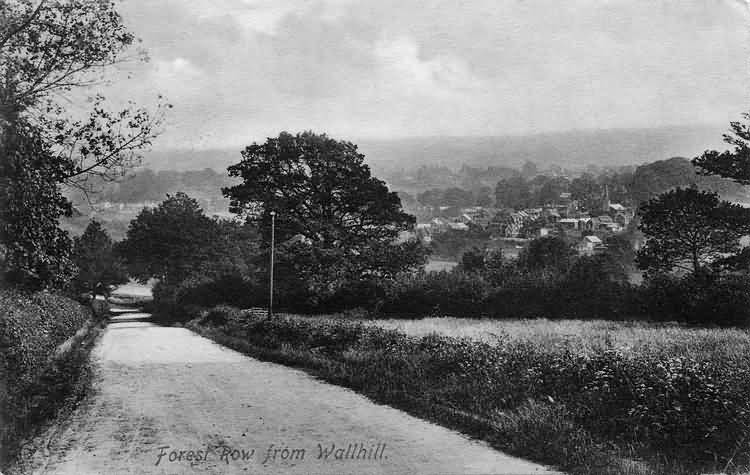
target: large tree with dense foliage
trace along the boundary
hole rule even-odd
[[[66,268],[71,241],[57,227],[57,220],[69,210],[58,189],[62,185],[72,185],[86,190],[89,177],[115,178],[136,161],[138,151],[151,143],[159,118],[131,105],[117,112],[108,110],[103,96],[93,96],[88,113],[69,115],[66,94],[75,88],[90,87],[101,81],[103,69],[120,61],[134,38],[124,27],[113,2],[82,0],[0,0],[0,157],[3,179],[0,184],[3,201],[1,246],[6,255],[2,263],[4,276],[15,276],[15,281],[40,286],[54,284],[60,280],[60,272],[50,270]],[[25,232],[10,232],[19,222],[29,227]],[[38,190],[38,196],[30,203],[31,190]],[[19,254],[18,249],[26,249],[26,255]]]
[[[562,273],[567,271],[575,260],[577,253],[563,237],[557,236],[546,236],[531,240],[518,256],[518,265],[521,269],[529,271],[550,271],[556,273]]]
[[[324,287],[348,279],[389,276],[400,271],[417,267],[424,262],[424,251],[412,242],[396,242],[401,233],[412,229],[416,219],[402,210],[398,194],[389,191],[386,184],[372,175],[356,145],[309,132],[293,135],[286,132],[261,144],[254,143],[242,150],[242,161],[229,167],[229,176],[241,178],[243,183],[223,189],[225,195],[231,199],[230,210],[243,215],[262,230],[265,242],[269,242],[271,211],[276,212],[276,239],[282,243],[294,238],[300,258],[296,260],[300,272],[324,280],[318,287]]]
[[[74,270],[70,257],[71,241],[67,234],[58,227],[58,217],[71,214],[71,206],[62,194],[56,182],[65,164],[57,161],[33,127],[19,124],[11,131],[6,129],[0,147],[0,281],[31,288],[39,288],[47,285],[58,286],[68,281]]]
[[[222,234],[216,222],[204,214],[197,201],[183,193],[170,196],[155,208],[144,208],[130,224],[126,237],[118,247],[118,253],[126,259],[129,271],[132,276],[142,281],[155,278],[165,281],[176,282],[197,271],[203,263],[211,260],[213,246],[219,242],[217,238]]]
[[[82,235],[74,239],[72,258],[77,268],[77,272],[73,279],[73,285],[76,290],[93,294],[101,293],[105,294],[109,285],[127,282],[127,275],[124,265],[115,255],[111,238],[106,231],[98,221],[92,219]]]
[[[639,229],[646,235],[647,241],[637,254],[637,264],[642,269],[654,272],[665,272],[680,271],[695,274],[735,260],[742,251],[740,240],[744,235],[750,234],[750,210],[734,203],[721,200],[716,193],[690,188],[678,188],[662,194],[642,205],[640,209],[641,219]]]

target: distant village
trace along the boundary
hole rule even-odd
[[[445,212],[452,208],[447,206],[436,209],[423,206],[419,210],[422,215],[432,212],[443,215],[432,218],[429,222],[417,223],[414,235],[426,243],[431,243],[435,236],[449,231],[469,233],[472,229],[489,234],[490,239],[521,243],[526,240],[551,235],[563,235],[569,240],[577,242],[576,249],[583,255],[590,255],[604,250],[606,237],[625,231],[634,218],[635,210],[631,207],[611,201],[608,187],[605,187],[599,208],[585,209],[578,200],[572,199],[569,192],[561,192],[558,199],[541,207],[516,209],[475,206],[455,209],[454,216],[445,216]]]

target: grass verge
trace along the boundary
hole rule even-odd
[[[471,340],[437,336],[411,337],[399,332],[342,321],[278,316],[269,321],[260,314],[219,306],[188,323],[187,327],[221,344],[255,357],[301,368],[329,382],[349,387],[381,402],[485,440],[500,450],[577,474],[681,474],[747,470],[750,454],[741,441],[746,438],[750,413],[746,395],[750,390],[750,366],[748,358],[739,354],[737,359],[710,361],[657,351],[630,353],[608,347],[582,353],[563,347],[547,347],[529,342],[505,340],[492,345]]]

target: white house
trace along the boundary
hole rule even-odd
[[[582,238],[578,245],[578,250],[580,254],[585,255],[591,255],[598,251],[603,250],[604,245],[600,238],[594,235],[590,235]]]

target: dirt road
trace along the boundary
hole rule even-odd
[[[503,454],[452,431],[412,417],[400,411],[374,403],[352,391],[315,380],[306,373],[275,364],[258,361],[222,347],[187,330],[153,325],[148,320],[149,314],[122,312],[110,323],[93,355],[97,370],[95,393],[64,423],[45,434],[47,448],[33,456],[34,473],[82,475],[89,474],[275,473],[290,474],[439,474],[550,474],[545,468]]]

